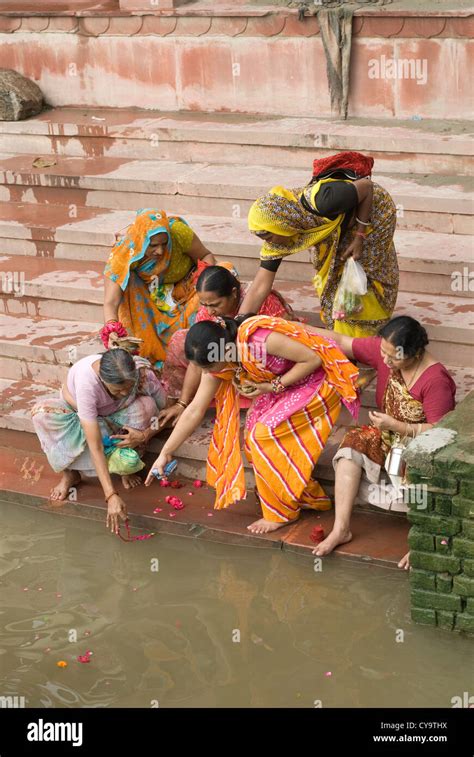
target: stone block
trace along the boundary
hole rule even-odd
[[[467,539],[463,539],[458,537],[453,539],[453,552],[455,556],[460,557],[465,557],[470,559],[474,559],[474,541]]]
[[[413,589],[411,593],[412,602],[413,606],[429,609],[453,611],[454,612],[461,611],[462,607],[460,597],[453,594],[445,594],[423,590]]]
[[[474,614],[464,612],[462,613],[458,613],[456,616],[455,626],[456,630],[464,631],[470,634],[474,634]]]
[[[459,575],[454,577],[453,584],[453,592],[460,595],[464,597],[474,597],[474,578],[469,577],[465,575]]]
[[[409,574],[410,584],[412,588],[416,588],[428,590],[436,590],[436,574],[432,572],[421,570],[411,569]]]
[[[448,630],[452,630],[454,628],[455,618],[456,617],[454,612],[450,612],[446,611],[438,610],[436,614],[437,623],[438,627],[443,628]]]
[[[411,610],[411,617],[414,622],[427,625],[432,625],[436,626],[437,622],[436,615],[436,611],[424,608],[412,607]]]
[[[432,552],[435,548],[433,535],[423,531],[418,527],[415,526],[411,528],[408,537],[408,543],[410,548],[416,550]]]
[[[462,525],[459,518],[446,517],[433,513],[427,514],[411,510],[408,514],[408,518],[409,522],[420,527],[425,532],[433,534],[439,534],[443,536],[453,536],[460,533]]]
[[[445,593],[446,594],[452,592],[453,582],[453,577],[447,573],[440,574],[436,574],[436,590],[441,593]]]
[[[429,571],[442,572],[447,572],[451,574],[456,574],[460,572],[461,568],[461,563],[460,558],[432,553],[413,551],[410,557],[410,562],[412,567]]]
[[[474,518],[474,501],[460,496],[454,496],[452,502],[452,513],[463,518]]]

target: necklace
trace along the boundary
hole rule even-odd
[[[414,385],[415,381],[423,360],[423,357],[421,357],[418,362],[418,365],[409,382],[405,382],[406,387],[408,390]]]

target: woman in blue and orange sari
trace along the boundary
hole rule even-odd
[[[222,323],[204,322],[196,324],[189,330],[185,345],[186,357],[202,369],[201,383],[193,400],[183,413],[153,466],[161,473],[173,454],[198,426],[214,396],[216,401],[216,420],[208,455],[207,482],[216,489],[215,509],[225,508],[246,497],[244,472],[239,443],[239,393],[254,399],[246,421],[245,450],[254,470],[258,497],[264,516],[247,528],[254,533],[267,533],[295,521],[303,504],[317,510],[329,509],[332,505],[319,483],[312,479],[312,472],[344,403],[355,416],[358,412],[359,402],[355,383],[358,372],[331,339],[310,333],[303,324],[266,316],[243,317],[236,319],[222,319]],[[145,484],[150,485],[154,477],[150,471]]]
[[[117,242],[113,248],[104,271],[105,281],[104,314],[105,325],[101,331],[101,337],[106,349],[115,345],[113,340],[129,335],[142,340],[140,355],[148,359],[158,371],[162,368],[169,340],[178,329],[188,328],[193,324],[199,305],[195,284],[196,274],[204,264],[214,265],[214,256],[203,244],[184,219],[177,216],[169,216],[162,210],[145,209],[137,211],[136,219]]]

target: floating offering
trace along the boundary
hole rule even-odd
[[[61,660],[56,663],[58,667],[63,668],[67,667],[68,665],[67,661]]]
[[[446,545],[448,544],[447,540],[444,539],[440,541],[441,545]]]
[[[314,543],[318,543],[322,541],[323,540],[325,536],[324,529],[320,526],[315,526],[312,530],[310,534],[310,538]]]
[[[90,650],[86,650],[85,654],[84,655],[80,655],[77,657],[77,661],[83,663],[89,663],[92,653]]]
[[[184,508],[184,504],[181,499],[175,496],[167,496],[165,500],[168,504],[172,506],[175,510],[179,510]]]
[[[120,531],[120,523],[119,526],[119,530],[117,534],[121,539],[122,541],[129,542],[145,540],[152,538],[155,534],[154,532],[147,534],[140,534],[135,536],[131,536],[130,528],[129,523],[129,519],[127,518],[124,524],[127,531],[127,538],[123,537]]]
[[[326,672],[325,675],[326,677],[330,677],[332,676],[332,672],[330,671]]]

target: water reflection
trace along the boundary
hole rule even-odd
[[[0,587],[3,599],[0,614],[1,696],[24,695],[28,706],[53,707],[161,706],[196,707],[277,707],[350,706],[450,706],[450,698],[472,687],[467,664],[471,642],[466,638],[410,624],[406,573],[333,558],[323,563],[323,572],[315,572],[312,558],[273,549],[229,546],[193,539],[158,537],[149,541],[125,544],[111,536],[100,523],[54,515],[6,504],[0,547]],[[90,664],[76,661],[88,648],[93,652]],[[404,630],[404,642],[396,642],[397,630]],[[64,669],[56,666],[60,659],[69,663]],[[152,570],[154,559],[159,561],[159,571]]]

